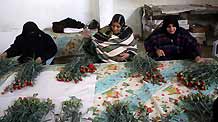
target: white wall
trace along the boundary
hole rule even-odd
[[[114,14],[117,13],[123,14],[125,17],[128,25],[130,25],[133,29],[135,33],[141,34],[141,23],[140,12],[139,7],[143,6],[144,4],[163,5],[168,5],[185,4],[210,4],[214,5],[214,4],[218,5],[218,0],[113,0],[114,4],[113,8],[113,12]]]
[[[218,1],[216,0],[142,0],[145,1],[143,2],[147,4],[162,5],[168,5],[183,4],[218,4]]]
[[[90,0],[80,0],[76,2],[77,1],[71,0],[7,0],[2,2],[0,6],[0,13],[1,17],[0,22],[1,20],[0,26],[0,30],[10,29],[17,28],[21,28],[23,24],[27,21],[31,20],[37,23],[42,28],[51,26],[51,22],[56,21],[67,18],[68,17],[74,18],[83,22],[86,22],[90,20],[92,13],[91,5],[92,5]]]
[[[78,0],[80,1],[74,0],[3,0],[5,1],[1,1],[0,8],[0,39],[1,37],[0,46],[0,53],[10,46],[9,45],[15,40],[13,40],[21,31],[23,24],[28,21],[33,21],[42,29],[47,27],[51,27],[53,21],[59,21],[68,17],[81,21],[84,23],[88,23],[91,19],[97,17],[98,6],[99,5],[95,3],[99,0]]]
[[[124,15],[125,16],[126,22],[129,26],[133,28],[134,33],[136,33],[140,34],[141,32],[141,24],[140,24],[141,22],[140,7],[144,5],[144,0],[114,0],[114,13],[119,13]]]
[[[24,23],[30,20],[36,22],[38,26],[42,29],[47,27],[51,27],[52,22],[59,21],[68,17],[87,23],[92,19],[96,19],[100,21],[101,27],[106,25],[110,22],[113,15],[117,13],[123,14],[125,17],[128,25],[132,27],[135,33],[141,33],[141,19],[139,13],[139,8],[145,4],[163,5],[170,4],[218,4],[218,0],[5,0],[1,1],[0,8],[0,17],[1,15],[0,22],[0,53],[6,49],[13,42],[15,37],[21,32],[22,27]]]

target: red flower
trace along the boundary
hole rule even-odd
[[[95,70],[96,69],[94,65],[95,64],[90,64],[89,63],[88,68],[91,69]]]
[[[66,82],[70,82],[70,80],[68,79],[66,79]]]
[[[80,69],[80,73],[85,73],[85,69]]]
[[[95,67],[94,64],[89,64],[88,67],[89,69],[93,69]]]
[[[148,107],[147,110],[148,114],[149,113],[153,112],[152,108]]]
[[[31,80],[29,83],[29,86],[33,86],[33,82]]]
[[[203,81],[200,82],[202,83],[200,84],[205,85],[205,82]]]
[[[74,82],[75,83],[77,84],[78,82],[79,81],[75,79]]]
[[[207,89],[203,86],[202,88],[201,86],[201,90],[205,90]]]
[[[188,87],[192,87],[193,84],[190,82],[188,83]]]
[[[152,71],[155,72],[159,70],[157,68],[153,68]]]

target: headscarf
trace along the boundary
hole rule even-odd
[[[166,33],[170,38],[175,39],[178,31],[179,31],[179,27],[178,18],[176,15],[167,15],[166,17],[165,15],[165,19],[164,17],[162,28],[161,27],[162,32]],[[176,27],[176,32],[174,34],[170,34],[167,32],[167,28],[169,24],[174,24],[172,25]]]
[[[35,40],[40,37],[40,35],[42,32],[34,22],[28,21],[30,22],[26,22],[23,26],[23,29],[21,35],[22,36],[26,39],[29,40]]]
[[[112,19],[109,25],[106,26],[100,29],[99,29],[98,33],[95,34],[94,37],[99,40],[104,41],[108,41],[109,37],[110,39],[112,34],[113,36],[113,32],[111,27],[112,25],[112,23],[116,22],[120,24],[121,28],[120,33],[115,34],[115,35],[120,37],[122,39],[132,34],[132,31],[130,32],[125,31],[128,30],[126,29],[130,30],[129,27],[128,28],[125,24],[125,19],[123,15],[119,14],[115,14],[112,18]]]
[[[167,15],[169,16],[165,16],[165,19],[164,17],[162,28],[165,28],[166,29],[169,24],[173,24],[176,28],[179,28],[178,17],[175,15]]]
[[[112,24],[112,23],[116,22],[120,24],[121,28],[120,31],[121,32],[115,35],[118,35],[123,32],[126,26],[126,24],[124,16],[120,14],[115,14],[112,19],[109,25],[111,28]]]
[[[112,19],[109,25],[110,27],[112,24],[112,23],[116,22],[120,24],[121,26],[121,28],[125,26],[125,19],[123,15],[119,14],[115,14]]]

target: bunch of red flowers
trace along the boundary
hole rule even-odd
[[[10,91],[11,92],[15,91],[16,90],[20,90],[25,87],[30,86],[32,87],[33,85],[33,81],[23,80],[15,80],[14,83],[13,83],[5,88],[3,92],[0,94],[5,94],[5,93]]]
[[[198,79],[194,77],[190,74],[185,74],[181,72],[180,72],[178,73],[177,74],[177,80],[186,86],[190,88],[194,88],[195,90],[199,89],[200,90],[205,90],[206,89],[206,85],[205,81],[201,80]]]
[[[157,68],[153,68],[151,72],[146,72],[143,80],[146,82],[150,82],[156,84],[166,83],[166,81],[160,72]]]
[[[56,77],[57,80],[60,81],[67,82],[74,81],[74,83],[78,83],[78,82],[83,80],[82,77],[82,76],[86,76],[87,74],[85,73],[94,73],[96,70],[96,66],[95,68],[94,64],[90,64],[87,66],[80,66],[79,71],[78,69],[72,70],[75,72],[69,71],[64,71],[59,73]]]
[[[94,73],[96,70],[96,66],[95,68],[94,64],[90,64],[86,67],[82,66],[80,68],[80,73],[84,74],[85,73]]]

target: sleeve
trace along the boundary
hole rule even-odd
[[[193,59],[198,56],[201,56],[198,46],[197,40],[188,32],[184,33],[188,36],[186,37],[188,41],[188,43],[186,45],[186,49],[191,51],[188,51],[192,53],[188,53],[190,58],[194,58]]]
[[[130,55],[133,55],[133,56],[137,54],[137,51],[138,49],[137,49],[137,41],[134,39],[134,36],[132,42],[129,44],[129,47],[127,48],[127,53],[129,53]],[[132,35],[133,36],[133,35]]]
[[[130,57],[132,57],[137,54],[137,43],[135,39],[134,38],[133,31],[130,27],[126,26],[123,28],[122,27],[122,31],[118,36],[120,40],[119,43],[128,45],[129,47],[127,49],[127,53],[131,54],[130,55]]]
[[[147,52],[149,56],[153,58],[156,57],[156,53],[155,53],[158,48],[158,46],[156,42],[155,35],[151,34],[153,35],[150,35],[146,40],[145,38],[144,45],[145,51]]]
[[[125,27],[122,32],[119,36],[120,39],[123,40],[124,40],[130,37],[131,35],[132,33],[133,35],[133,30],[129,27]]]
[[[107,26],[102,28],[93,36],[98,40],[103,41],[108,41],[110,39],[111,35],[109,34],[105,34],[110,31],[110,28],[111,27]]]
[[[43,62],[53,57],[57,52],[57,47],[54,41],[51,36],[50,36],[46,34],[45,40],[42,41],[45,41],[43,54],[42,54],[41,58]]]
[[[133,59],[133,58],[136,54],[130,51],[128,52],[129,54],[129,56],[127,60],[130,61],[134,60]]]
[[[5,51],[7,54],[7,56],[8,58],[18,56],[21,54],[21,51],[19,47],[19,43],[22,43],[19,41],[21,41],[19,37],[16,37],[16,38],[13,44]]]

